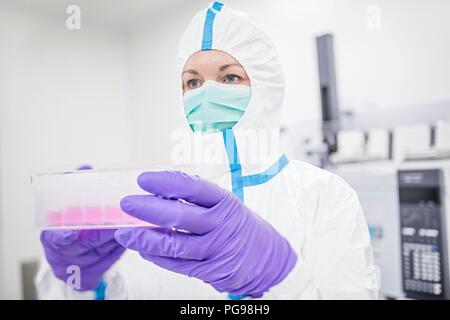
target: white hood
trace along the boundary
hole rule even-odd
[[[279,141],[280,113],[284,94],[285,80],[282,68],[274,46],[266,34],[247,18],[245,14],[231,9],[216,2],[210,4],[209,8],[203,10],[196,14],[188,26],[179,44],[178,63],[180,77],[185,64],[192,54],[201,50],[221,50],[231,55],[244,67],[251,81],[252,96],[246,111],[243,116],[233,129],[243,174],[252,174],[260,172],[262,167],[266,169],[273,164],[280,158]],[[203,140],[218,146],[218,150],[225,151],[224,140],[222,133],[204,134],[191,133],[187,120],[185,122],[190,134],[190,138],[198,141]],[[226,159],[226,153],[223,153],[221,164],[229,165]],[[182,103],[180,111],[185,119]],[[180,95],[182,98],[182,91],[180,85]],[[191,146],[195,144],[200,142],[191,142]],[[209,164],[207,160],[201,164]]]

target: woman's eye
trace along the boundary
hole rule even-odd
[[[192,79],[187,82],[188,86],[190,89],[194,89],[199,87],[201,86],[201,82],[199,80],[195,79]]]
[[[240,77],[236,75],[232,74],[225,76],[224,83],[235,83],[239,81],[240,79]]]

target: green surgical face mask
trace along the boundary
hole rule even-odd
[[[245,85],[223,84],[214,81],[208,80],[199,88],[186,92],[183,97],[185,114],[191,128],[195,132],[199,131],[211,133],[226,129],[232,128],[240,119],[246,110],[251,97],[251,88]]]

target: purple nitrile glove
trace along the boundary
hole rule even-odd
[[[153,227],[126,228],[117,230],[115,235],[116,240],[127,248],[138,251],[142,257],[166,269],[200,279],[211,285],[220,292],[226,292],[234,294],[247,294],[257,298],[283,280],[295,265],[297,258],[295,253],[287,241],[268,223],[244,205],[231,193],[208,181],[176,171],[146,172],[138,176],[139,187],[155,195],[134,195],[123,198],[121,202],[122,210],[135,217],[159,226]],[[190,232],[177,231],[172,228]]]
[[[96,289],[100,282],[103,275],[122,254],[126,250],[114,238],[115,229],[106,229],[104,230],[67,230],[43,231],[40,238],[43,246],[44,252],[55,276],[62,281],[66,281],[73,274],[70,267],[78,267],[80,272],[79,283],[79,287],[75,285],[73,288],[79,291]],[[78,170],[87,170],[92,168],[89,166],[82,166]]]
[[[47,260],[49,263],[55,276],[59,279],[66,282],[72,274],[68,268],[72,266],[79,267],[80,275],[79,287],[72,287],[77,290],[95,290],[99,284],[103,275],[119,258],[125,250],[114,238],[115,229],[106,229],[104,230],[73,230],[43,231],[41,234],[41,240]]]

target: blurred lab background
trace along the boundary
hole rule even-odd
[[[447,248],[450,243],[450,8],[448,0],[250,0],[246,1],[226,0],[226,5],[245,12],[271,36],[277,46],[285,70],[287,85],[282,121],[282,139],[289,157],[313,163],[340,174],[357,190],[365,210],[373,243],[376,262],[380,269],[382,296],[389,299],[449,299],[449,260]],[[30,176],[37,172],[49,172],[74,169],[83,163],[97,168],[170,163],[171,133],[179,126],[180,98],[180,80],[176,64],[177,43],[193,14],[209,5],[209,1],[155,0],[69,0],[0,0],[0,299],[33,299],[32,279],[41,250],[34,219]],[[79,26],[72,18],[79,13]]]

